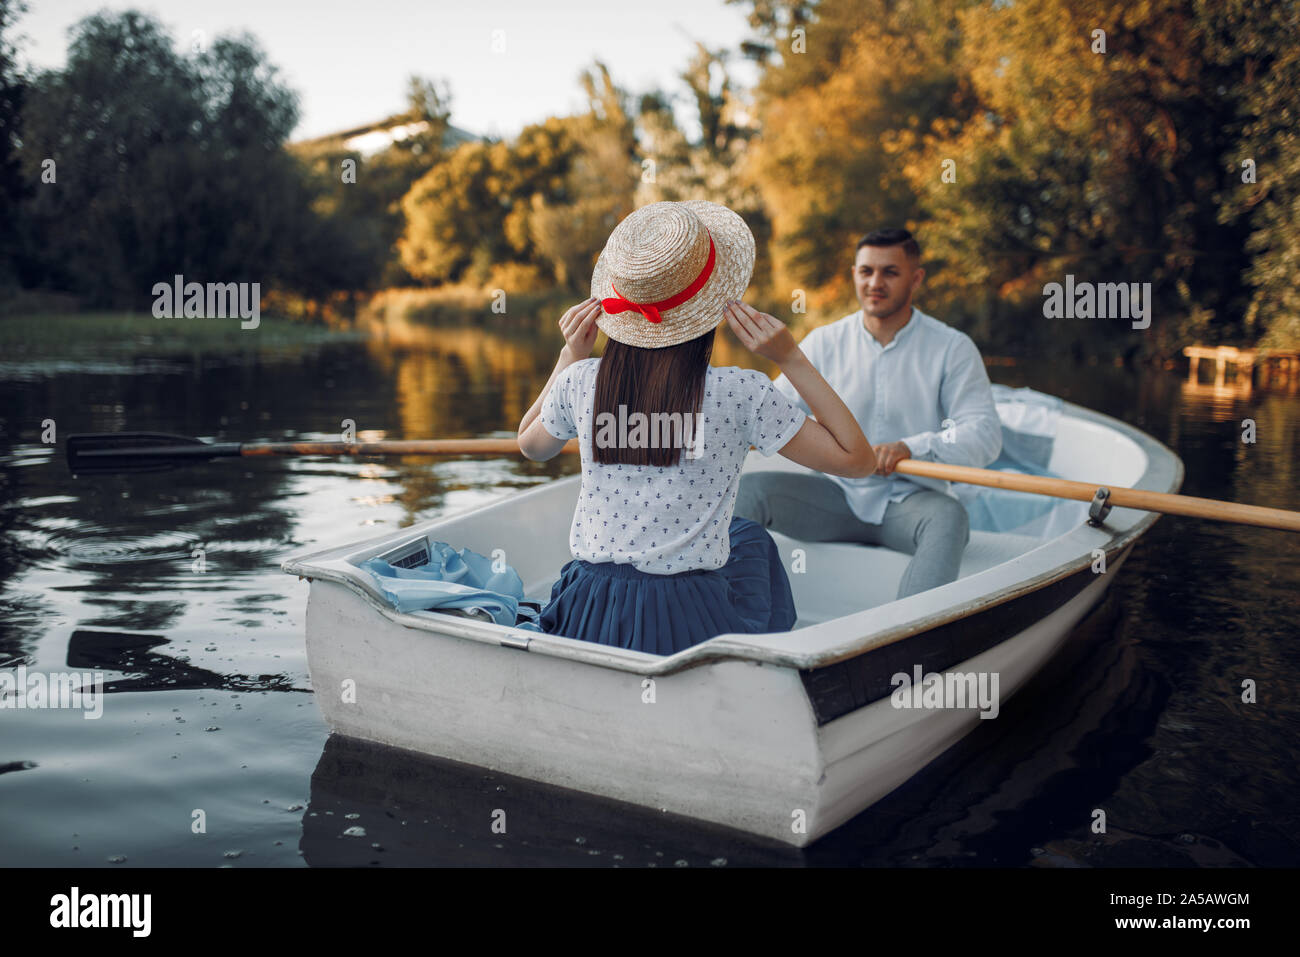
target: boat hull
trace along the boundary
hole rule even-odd
[[[910,778],[981,723],[981,706],[899,707],[892,694],[898,674],[965,673],[996,678],[998,708],[1055,654],[1081,619],[1101,600],[1135,543],[1156,518],[1152,514],[1117,508],[1100,527],[1084,524],[1055,539],[963,568],[963,578],[939,589],[864,609],[807,618],[788,634],[721,636],[672,656],[660,657],[427,612],[401,614],[387,606],[358,568],[367,558],[413,547],[425,536],[488,553],[507,540],[534,540],[541,547],[510,559],[535,594],[559,565],[558,547],[578,490],[575,476],[472,513],[286,562],[285,570],[310,579],[306,653],[316,698],[330,727],[339,733],[684,816],[787,845],[806,846],[850,819]],[[1098,478],[1116,484],[1171,492],[1181,484],[1182,468],[1174,454],[1140,431],[1072,406],[1075,441],[1097,440],[1099,447],[1068,452],[1093,470],[1109,448],[1130,455],[1126,465]],[[863,600],[861,584],[888,561],[906,558],[857,546],[826,544],[791,549],[778,537],[785,556],[794,552],[818,574],[802,576],[788,561],[801,607]]]
[[[335,582],[312,585],[308,607],[307,648],[313,689],[326,719],[335,732],[690,817],[802,848],[852,818],[904,782],[984,721],[975,709],[900,709],[883,697],[820,726],[798,669],[730,660],[657,677],[592,667],[564,659],[534,657],[508,646],[487,647],[394,624]],[[950,670],[998,675],[1002,702],[1053,657],[1074,627],[1103,596],[1112,578],[1101,574],[1058,609]]]

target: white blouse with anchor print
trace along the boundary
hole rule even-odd
[[[619,439],[617,425],[609,420],[594,422],[594,397],[599,358],[575,362],[559,375],[543,402],[540,417],[546,430],[559,440],[580,437],[582,482],[569,540],[572,556],[593,563],[629,563],[642,572],[670,575],[689,570],[722,568],[729,558],[729,531],[741,470],[751,444],[764,455],[773,455],[791,441],[807,416],[760,372],[732,367],[709,367],[699,421],[701,430],[675,466],[596,464],[593,454],[593,425],[604,443],[607,429]]]

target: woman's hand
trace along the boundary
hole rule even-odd
[[[565,442],[551,436],[538,420],[543,403],[559,375],[571,365],[588,357],[594,345],[598,331],[595,321],[602,311],[600,302],[593,297],[566,310],[559,323],[565,342],[550,378],[520,422],[518,437],[521,450],[526,457],[539,461],[549,459],[559,452]]]
[[[746,348],[779,364],[784,363],[799,353],[799,348],[787,327],[773,316],[760,312],[743,302],[731,301],[724,305],[724,313],[730,326],[737,337]]]
[[[599,331],[595,321],[600,316],[602,309],[599,300],[593,297],[570,308],[561,318],[559,324],[566,341],[563,352],[567,352],[567,358],[574,362],[588,358],[593,348]]]
[[[741,302],[731,301],[724,306],[724,313],[731,327],[746,348],[776,362],[813,414],[781,450],[782,455],[809,468],[841,476],[858,478],[870,475],[877,465],[874,452],[854,415],[798,346],[782,322]]]

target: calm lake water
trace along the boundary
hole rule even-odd
[[[104,671],[108,693],[100,720],[60,710],[0,710],[0,864],[50,866],[258,866],[408,864],[1061,866],[1300,865],[1300,627],[1297,623],[1300,535],[1165,517],[1141,540],[1104,601],[1048,670],[922,775],[807,851],[775,849],[680,820],[330,736],[312,697],[303,645],[307,584],[279,572],[286,555],[366,537],[487,502],[575,470],[576,460],[470,459],[221,461],[135,476],[71,477],[58,449],[40,443],[41,422],[52,418],[60,432],[167,431],[221,440],[337,438],[343,419],[375,437],[416,438],[509,434],[551,369],[558,339],[441,329],[407,346],[350,342],[240,354],[86,355],[0,356],[0,666],[41,671]],[[1024,360],[989,368],[994,382],[1032,386],[1118,417],[1160,438],[1184,458],[1188,494],[1300,509],[1300,397],[1189,388],[1179,373]],[[511,835],[491,834],[490,811],[510,802]],[[1108,834],[1090,834],[1093,808],[1106,809]],[[720,350],[715,362],[749,364],[735,346]],[[1257,682],[1258,703],[1239,700],[1244,679]],[[1240,441],[1245,417],[1257,422],[1258,442]],[[198,810],[207,831],[193,833]]]

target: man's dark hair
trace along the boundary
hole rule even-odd
[[[915,261],[919,261],[921,253],[919,245],[910,231],[900,228],[884,228],[871,231],[865,235],[858,241],[855,252],[865,246],[882,247],[902,246],[906,255]]]

